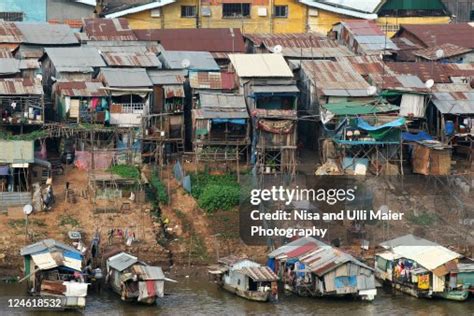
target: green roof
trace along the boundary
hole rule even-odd
[[[351,101],[347,101],[345,102],[331,103],[323,105],[323,109],[324,108],[337,116],[344,116],[346,115],[350,116],[381,113],[389,112],[399,110],[400,107],[386,103],[376,103],[376,101],[371,102]]]
[[[444,4],[439,0],[388,0],[382,7],[380,11],[387,10],[444,10]]]

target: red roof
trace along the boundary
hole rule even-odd
[[[287,257],[290,258],[295,258],[300,256],[308,252],[313,250],[319,246],[314,243],[310,242],[309,242],[287,253]]]
[[[460,23],[458,24],[437,24],[401,25],[400,29],[397,35],[403,37],[403,32],[407,32],[419,40],[421,44],[426,47],[437,46],[448,43],[467,48],[474,48],[474,27],[467,23]]]
[[[240,53],[245,52],[245,47],[242,34],[240,29],[221,28],[211,29],[202,29],[148,29],[134,30],[136,36],[138,40],[147,41],[159,41],[166,50],[191,51],[225,52],[233,52]]]

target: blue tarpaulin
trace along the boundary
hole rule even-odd
[[[395,120],[379,126],[373,126],[368,123],[368,122],[361,118],[358,118],[357,126],[362,129],[368,131],[376,131],[387,128],[399,127],[405,124],[405,118],[399,118]]]
[[[182,167],[179,161],[177,161],[173,168],[174,177],[178,180],[177,181],[181,182],[181,179],[182,181],[184,175]]]
[[[189,175],[187,177],[186,175],[183,179],[182,185],[185,190],[189,193],[191,193],[192,186],[191,183],[191,178]]]
[[[241,125],[246,125],[246,119],[226,119],[220,118],[218,119],[212,119],[212,123],[217,123],[215,124],[224,123],[229,123]]]
[[[275,259],[273,258],[269,258],[267,261],[267,265],[271,270],[275,272]]]
[[[335,287],[337,288],[352,287],[356,288],[357,286],[357,277],[355,276],[341,276],[335,278]]]
[[[416,134],[413,134],[408,132],[404,132],[402,133],[402,137],[404,141],[414,141],[412,142],[427,140],[431,140],[433,139],[432,136],[423,131],[420,132]]]

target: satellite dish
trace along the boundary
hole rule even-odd
[[[440,49],[436,50],[435,54],[438,59],[439,59],[443,58],[445,54],[444,55],[444,50]]]
[[[367,89],[367,95],[371,96],[376,94],[377,90],[378,89],[374,86],[369,86]]]
[[[28,204],[23,207],[23,211],[25,215],[29,215],[33,212],[33,208],[32,205]]]
[[[432,88],[434,84],[434,80],[432,79],[430,79],[425,82],[425,87],[429,89],[431,89]]]
[[[276,45],[275,47],[274,45],[273,52],[274,53],[278,54],[282,52],[282,48],[283,49],[281,45]]]
[[[39,80],[42,81],[43,76],[41,74],[37,74],[35,77]]]
[[[190,66],[190,61],[187,59],[183,59],[181,63],[181,66],[186,69],[187,68]]]

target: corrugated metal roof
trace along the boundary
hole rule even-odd
[[[379,53],[385,51],[398,50],[396,44],[391,41],[381,29],[379,25],[375,21],[361,20],[347,20],[340,22],[342,28],[340,36],[340,40],[344,42],[346,45],[359,52],[363,52],[367,54]],[[346,33],[350,33],[350,36]]]
[[[58,93],[64,96],[81,97],[98,97],[107,95],[106,91],[102,88],[104,87],[102,82],[94,81],[69,81],[65,82],[61,81],[55,84],[53,89]]]
[[[452,23],[448,24],[402,24],[396,36],[404,37],[403,32],[411,33],[410,34],[420,41],[420,43],[426,47],[433,47],[448,43],[463,47],[474,49],[474,27],[467,23]]]
[[[108,266],[120,272],[128,268],[134,264],[138,262],[138,258],[124,252],[122,252],[109,258],[107,261]]]
[[[85,45],[95,47],[102,52],[139,52],[143,53],[148,51],[155,54],[163,50],[163,47],[159,44],[155,42],[139,41],[88,41]]]
[[[289,78],[294,76],[292,72],[282,55],[276,54],[228,54],[231,62],[239,77],[243,78],[248,77],[282,77]]]
[[[186,60],[190,63],[187,69],[192,70],[204,70],[213,71],[211,70],[219,71],[220,69],[219,65],[216,62],[213,57],[209,52],[195,51],[163,51],[158,57],[163,64],[163,68],[172,69],[184,69],[183,65],[183,61]]]
[[[95,67],[105,67],[106,65],[96,48],[92,47],[83,46],[81,47],[63,47],[45,48],[45,53],[50,59],[57,71],[62,72],[90,72]]]
[[[23,35],[24,38],[23,43],[31,44],[44,45],[71,45],[80,43],[77,38],[76,38],[72,29],[67,25],[63,24],[33,23],[17,22],[16,25]]]
[[[276,45],[279,45],[283,48],[281,54],[286,57],[294,57],[307,58],[311,57],[318,58],[324,58],[346,56],[352,56],[355,54],[346,47],[339,44],[335,41],[316,33],[299,33],[277,34],[261,33],[263,34],[246,34],[245,37],[251,41],[256,46],[264,46],[268,51],[273,52]]]
[[[3,150],[0,150],[0,163],[4,164],[21,163],[32,163],[35,161],[34,154],[34,141],[22,141],[14,140],[16,141],[6,140],[0,140],[0,148]]]
[[[110,87],[123,88],[127,88],[150,87],[154,85],[150,80],[145,69],[141,68],[103,68],[100,75],[105,81],[106,86]]]
[[[379,0],[366,0],[362,1],[358,0],[323,0],[325,1],[320,1],[318,2],[323,2],[334,5],[340,7],[350,8],[351,9],[363,12],[371,13],[375,13],[377,8],[385,1]]]
[[[390,250],[395,255],[400,258],[401,257],[413,260],[420,264],[423,267],[429,270],[432,270],[455,259],[462,257],[461,255],[450,250],[438,244],[411,234],[403,236],[381,243],[380,246]]]
[[[20,72],[19,64],[19,60],[18,60],[14,58],[0,58],[0,74],[5,75],[11,74],[15,74]]]
[[[38,69],[40,68],[40,64],[38,60],[34,59],[23,59],[19,60],[19,67],[21,70],[26,69]]]
[[[246,106],[245,99],[243,95],[213,93],[207,93],[201,92],[199,95],[199,99],[200,109],[193,109],[193,116],[197,119],[233,118],[243,118],[245,119],[249,117]]]
[[[157,68],[161,66],[161,64],[155,54],[147,52],[142,53],[136,52],[103,52],[102,55],[104,59],[108,66],[133,67]]]
[[[0,95],[43,95],[43,89],[40,81],[27,78],[6,78],[4,79],[0,79]]]
[[[299,93],[299,90],[295,83],[294,85],[272,85],[260,86],[256,85],[252,86],[252,92],[255,94],[265,94],[286,93]]]
[[[305,73],[315,84],[319,92],[327,96],[368,96],[367,90],[370,85],[366,81],[354,68],[350,63],[337,62],[331,61],[302,61],[302,68]]]
[[[310,243],[321,246],[325,246],[326,244],[314,238],[310,237],[303,237],[282,246],[274,250],[268,254],[268,258],[273,258],[280,255],[288,253],[298,248],[303,245]]]
[[[148,0],[110,0],[106,2],[106,3],[102,12],[103,15],[112,15],[117,14],[122,12],[126,13],[128,10],[136,8],[137,9],[149,10],[151,4],[151,7],[160,7],[164,1]],[[141,11],[132,12],[142,12]]]
[[[262,267],[245,267],[238,271],[245,275],[251,278],[253,281],[258,282],[270,282],[277,281],[278,277],[270,268],[265,266],[260,266]]]
[[[147,70],[148,75],[151,81],[155,85],[182,85],[185,80],[186,71],[182,70],[163,70]]]
[[[189,29],[151,29],[133,30],[139,40],[150,41],[159,41],[162,46],[167,50],[182,51],[195,51],[218,52],[223,52],[234,53],[245,52],[245,47],[241,31],[237,28],[202,28],[196,29],[193,28]]]
[[[426,62],[386,62],[386,65],[396,74],[408,74],[417,76],[424,82],[432,78],[437,83],[451,83],[451,77],[465,77],[474,76],[474,64],[446,64]]]
[[[433,95],[432,102],[441,113],[446,114],[474,114],[474,90],[468,85],[461,85],[447,84],[445,85],[435,85],[433,89]],[[455,87],[448,87],[452,85]]]
[[[11,49],[5,48],[0,48],[0,58],[13,58],[13,56],[10,50]]]
[[[129,26],[128,21],[124,18],[107,19],[91,18],[83,19],[83,32],[85,32],[90,40],[105,41],[133,41],[138,40],[134,33]]]
[[[230,255],[229,256],[223,257],[218,259],[218,263],[229,266],[232,266],[237,263],[243,260],[246,260],[247,258],[242,256]]]
[[[75,253],[80,254],[80,252],[76,249],[61,242],[57,241],[53,239],[46,239],[35,243],[21,248],[20,253],[22,256],[34,254],[39,252],[50,251],[58,249],[69,251]]]
[[[235,78],[235,74],[231,72],[190,72],[189,76],[190,80],[190,84],[192,88],[200,89],[223,90],[231,90],[236,87]]]
[[[24,41],[24,39],[23,35],[15,23],[10,22],[6,22],[0,21],[0,43],[20,43]]]
[[[441,45],[431,47],[413,52],[414,55],[421,57],[425,59],[433,61],[465,54],[472,51],[472,48],[461,47],[450,43],[446,43]],[[443,57],[437,57],[437,51],[443,50]]]
[[[24,59],[22,58],[40,59],[44,54],[44,49],[43,47],[25,44],[21,44],[19,47],[18,52],[18,57]]]

